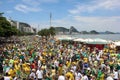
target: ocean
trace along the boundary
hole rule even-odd
[[[85,38],[83,39],[90,38],[92,39],[99,38],[107,40],[120,41],[120,34],[75,34],[73,35],[66,35],[69,36],[79,38]]]

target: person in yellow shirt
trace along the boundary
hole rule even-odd
[[[86,57],[83,58],[83,59],[86,64],[88,62],[88,58]]]
[[[103,72],[100,78],[100,80],[105,80],[105,74]]]
[[[20,65],[19,63],[15,63],[14,66],[14,71],[15,71],[17,76],[20,76],[20,68],[21,70]]]
[[[61,75],[63,71],[63,64],[59,64],[59,68],[58,69],[59,75]]]
[[[113,67],[114,63],[113,60],[110,60],[109,64],[110,68],[110,71],[113,71]]]
[[[30,66],[29,65],[31,64],[27,63],[23,63],[25,64],[22,64],[22,70],[27,74],[31,73],[30,72]]]
[[[8,74],[10,77],[14,77],[16,74],[14,69],[12,68],[11,68],[8,73]]]
[[[52,71],[51,69],[52,75],[53,76],[55,76],[56,72],[55,68],[52,66]]]
[[[66,62],[67,68],[69,68],[71,64],[70,60],[67,60]]]
[[[73,70],[71,70],[65,74],[66,78],[69,80],[75,80],[74,73],[73,75]]]

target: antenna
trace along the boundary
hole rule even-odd
[[[50,11],[50,13],[50,28],[51,26],[51,21],[52,15]]]
[[[37,30],[39,33],[39,23],[38,26],[38,30]]]

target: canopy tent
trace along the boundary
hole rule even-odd
[[[88,43],[94,42],[94,39],[87,38],[89,39],[84,39],[86,40],[83,42]]]
[[[120,46],[120,41],[117,41],[113,43],[117,46]]]
[[[78,38],[76,39],[75,39],[72,41],[83,42],[89,44],[109,44],[111,41],[106,40],[97,38],[95,39],[87,38],[89,39]]]
[[[85,39],[81,38],[77,38],[72,41],[79,42],[85,42]]]
[[[106,40],[97,38],[95,39],[90,40],[92,41],[86,41],[87,44],[109,44],[111,41]]]
[[[74,41],[86,43],[86,45],[92,49],[95,47],[99,49],[100,50],[102,50],[106,44],[110,44],[112,42],[107,40],[97,38],[95,39],[87,38],[89,39],[78,38],[73,40]]]
[[[65,36],[63,37],[58,37],[57,39],[61,41],[65,40],[68,41],[75,39],[73,37]]]

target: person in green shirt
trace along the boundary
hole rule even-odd
[[[117,58],[120,59],[120,53],[118,53]]]
[[[100,80],[102,75],[102,71],[99,69],[98,71],[97,80]]]

